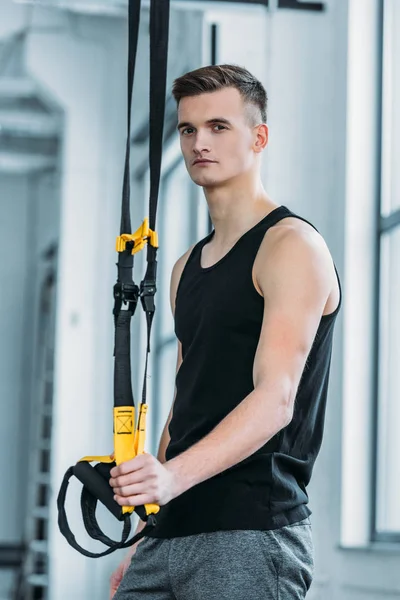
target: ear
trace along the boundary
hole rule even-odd
[[[267,125],[263,123],[255,127],[255,137],[254,148],[255,152],[260,153],[264,150],[268,143],[269,135],[269,129]]]

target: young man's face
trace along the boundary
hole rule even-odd
[[[257,108],[245,104],[237,88],[225,88],[218,91],[180,99],[178,111],[178,126],[180,138],[181,148],[188,172],[195,183],[204,187],[220,186],[254,169],[257,155],[263,149],[256,146],[259,142],[257,133],[258,127],[254,127],[254,113],[258,122],[262,119],[257,119]]]

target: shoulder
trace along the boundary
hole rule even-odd
[[[173,267],[171,276],[170,293],[170,298],[171,308],[174,315],[175,309],[175,305],[176,295],[182,273],[191,254],[196,244],[193,244],[176,262]]]
[[[260,248],[261,252],[269,252],[273,251],[278,253],[291,252],[296,249],[305,251],[314,249],[317,253],[321,253],[326,257],[330,257],[330,253],[326,243],[321,234],[308,223],[297,218],[293,217],[288,217],[278,222],[266,232]]]
[[[281,278],[293,277],[297,279],[301,277],[305,284],[310,279],[320,279],[322,285],[328,287],[332,285],[332,277],[334,273],[334,267],[331,255],[324,238],[309,224],[295,217],[287,217],[276,224],[267,231],[260,246],[254,266],[254,272],[257,283],[264,295],[269,287],[276,284]]]

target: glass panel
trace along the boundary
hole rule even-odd
[[[378,466],[377,489],[377,531],[382,532],[400,532],[400,512],[399,508],[400,488],[400,437],[399,433],[400,422],[400,314],[400,228],[398,227],[382,237],[381,244],[380,318],[379,379],[379,411],[378,434]]]
[[[382,214],[385,216],[400,208],[400,171],[397,167],[398,158],[400,151],[400,113],[398,109],[400,99],[400,2],[396,0],[384,0],[384,45],[383,68],[383,104],[382,127]]]

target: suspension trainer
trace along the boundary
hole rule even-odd
[[[132,235],[130,211],[130,155],[131,107],[138,40],[141,4],[140,0],[129,0],[128,99],[126,152],[123,185],[120,235],[117,239],[116,248],[118,255],[117,269],[118,275],[113,291],[115,336],[114,341],[114,416],[113,421],[114,443],[114,454],[106,456],[85,456],[66,471],[57,499],[59,529],[71,546],[87,557],[97,558],[134,544],[156,525],[156,515],[160,506],[151,504],[143,506],[121,506],[113,500],[114,493],[109,484],[110,472],[113,467],[127,461],[144,452],[147,408],[146,397],[146,385],[152,323],[155,311],[155,304],[158,238],[156,231],[156,217],[160,177],[166,88],[169,18],[169,0],[150,0],[150,132],[149,155],[150,179],[149,218],[145,218],[141,226]],[[137,424],[135,418],[135,408],[131,378],[131,320],[135,312],[139,298],[146,316],[147,332],[147,343],[142,396]],[[81,507],[84,526],[90,537],[103,543],[108,548],[100,553],[90,552],[79,545],[68,524],[65,508],[66,495],[69,481],[73,475],[83,484],[81,496]],[[96,509],[98,500],[123,524],[121,541],[112,540],[102,532],[96,518]],[[133,280],[134,255],[147,245],[147,268],[139,288]],[[146,523],[145,529],[129,539],[133,511]]]

